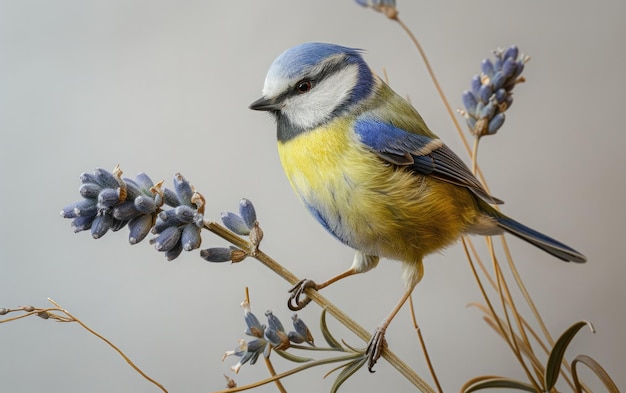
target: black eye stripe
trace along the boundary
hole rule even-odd
[[[303,94],[311,90],[314,86],[318,84],[329,76],[336,73],[346,66],[341,61],[337,60],[337,61],[330,62],[324,66],[321,70],[314,75],[310,75],[300,80],[294,85],[292,90],[293,94]],[[308,82],[310,85],[307,90],[306,87],[303,91],[301,88],[303,84],[306,84]]]

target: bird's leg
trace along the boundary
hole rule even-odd
[[[307,279],[301,280],[292,287],[289,291],[291,294],[288,301],[288,308],[293,311],[298,311],[305,307],[311,300],[308,296],[307,298],[305,291],[310,288],[317,291],[328,286],[337,281],[355,274],[360,273],[356,269],[351,267],[351,268],[339,274],[320,284],[316,284],[313,280]]]
[[[368,365],[368,371],[373,372],[373,368],[383,351],[387,345],[385,338],[385,333],[387,328],[409,297],[417,284],[421,279],[423,275],[423,266],[421,262],[419,262],[416,269],[410,267],[413,265],[405,265],[405,278],[407,278],[407,288],[400,300],[385,319],[384,318],[374,332],[369,342],[366,350],[366,354]]]
[[[357,251],[352,264],[350,268],[344,272],[329,279],[321,284],[317,284],[313,281],[308,279],[304,279],[295,284],[289,292],[291,293],[288,303],[289,310],[297,311],[305,307],[311,300],[310,298],[306,297],[305,291],[310,288],[317,291],[330,285],[333,283],[342,279],[358,273],[363,273],[372,269],[377,266],[380,258],[377,256],[367,255]]]

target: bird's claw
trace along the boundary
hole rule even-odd
[[[383,350],[387,347],[387,343],[385,338],[385,334],[386,328],[382,327],[378,327],[374,332],[368,344],[366,351],[367,363],[369,372],[374,373],[373,368],[377,361],[381,356]]]
[[[297,283],[289,290],[290,296],[288,302],[288,308],[293,311],[298,311],[304,308],[312,300],[306,295],[305,291],[310,288],[317,290],[317,285],[314,281],[307,279],[303,279]]]

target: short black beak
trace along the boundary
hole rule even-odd
[[[282,102],[279,102],[272,98],[261,97],[261,98],[257,100],[250,104],[249,108],[253,110],[264,111],[280,111],[283,106]]]

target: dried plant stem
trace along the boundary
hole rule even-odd
[[[294,285],[301,280],[269,256],[263,252],[257,249],[248,241],[242,238],[215,222],[205,222],[205,228],[243,250],[247,250],[250,256],[253,257],[287,281],[292,285]],[[367,343],[371,338],[371,334],[336,306],[316,291],[312,290],[307,290],[306,295],[324,309],[347,328]],[[422,392],[435,393],[434,389],[430,386],[393,352],[386,347],[383,351],[382,356],[408,380]]]
[[[212,392],[213,393],[232,393],[252,389],[284,378],[308,369],[322,365],[347,361],[351,361],[363,355],[359,353],[355,353],[349,355],[338,357],[317,360],[317,361],[307,363],[303,365],[272,376],[263,380],[256,381],[248,385]]]
[[[146,374],[127,357],[124,352],[115,345],[110,341],[90,328],[79,319],[63,308],[57,303],[48,297],[48,301],[55,305],[58,309],[69,317],[90,333],[98,338],[103,341],[118,353],[131,367],[145,379],[153,384],[166,393],[168,392],[161,384],[151,378]]]
[[[540,386],[538,381],[535,380],[526,363],[523,356],[521,354],[518,342],[515,338],[515,333],[510,318],[509,313],[507,310],[507,301],[505,300],[507,296],[506,284],[500,266],[496,257],[491,237],[486,237],[490,254],[492,260],[494,272],[498,289],[499,296],[505,318],[507,330],[507,335],[509,338],[510,344],[515,355],[531,383],[536,386]],[[518,315],[517,311],[513,307],[512,312],[516,317]],[[524,343],[529,345],[525,339]],[[507,300],[511,301],[510,296]]]
[[[420,43],[410,29],[403,23],[401,19],[396,16],[394,19],[402,28],[410,38],[420,54],[430,77],[435,86],[435,87],[443,102],[445,107],[457,130],[462,134],[460,125],[438,81],[427,57]],[[470,149],[466,139],[463,137],[463,144],[469,153]]]
[[[498,318],[492,303],[483,286],[469,251],[467,244],[468,239],[464,235],[461,239],[464,250],[474,276],[484,299],[491,314],[492,318],[497,325],[497,331],[499,331],[509,346],[527,374],[529,380],[538,392],[542,390],[540,386],[535,380],[532,374],[528,371],[516,345],[512,343],[513,339],[511,337],[513,333],[509,335],[506,330],[502,321]]]
[[[477,169],[477,165],[478,159],[477,161],[478,149],[480,138],[475,136],[471,155],[472,159],[472,173],[476,176]]]
[[[470,238],[465,238],[475,260],[494,291],[497,291],[497,287],[491,276],[487,270],[472,242]],[[541,348],[544,353],[548,355],[550,351],[540,336],[520,314],[519,317],[526,331],[530,332],[534,340]],[[500,237],[503,242],[503,246],[511,267],[511,269],[515,269],[515,266],[512,262],[510,253],[503,236]],[[538,360],[534,352],[530,352],[526,354],[533,362],[535,369],[537,369],[536,365],[541,364]],[[564,373],[562,375],[568,385],[574,390],[574,384],[568,375]],[[493,314],[493,310],[489,310],[480,305],[472,303],[482,309],[488,315],[495,317]],[[563,362],[567,370],[571,373],[571,367],[564,358]],[[551,348],[555,343],[551,340],[549,344]],[[506,340],[506,336],[502,335],[502,332],[497,332]],[[496,325],[495,323],[492,327],[497,331]],[[527,302],[529,299],[532,305],[532,299],[528,297]],[[482,286],[478,278],[477,280],[480,286]],[[483,295],[484,299],[487,295]],[[584,384],[582,388],[586,388]],[[538,318],[536,313],[535,317]],[[507,305],[509,306],[507,299]]]
[[[505,238],[501,235],[501,241],[503,249],[505,253],[506,258],[512,273],[521,292],[532,312],[544,335],[550,346],[554,346],[554,341],[538,311],[523,282],[515,265],[507,243]]]
[[[619,389],[610,376],[602,367],[601,365],[592,358],[586,355],[580,354],[572,362],[572,373],[573,377],[576,382],[576,387],[573,389],[578,393],[582,392],[583,388],[587,393],[591,391],[579,381],[577,370],[577,363],[582,363],[592,370],[604,385],[609,393],[620,393]]]
[[[270,358],[268,357],[264,357],[265,364],[268,369],[271,376],[274,377],[277,375],[274,368]],[[282,383],[280,379],[275,379],[274,382],[276,386],[278,391],[281,393],[287,393],[287,392]]]
[[[524,325],[522,321],[521,315],[516,308],[515,303],[505,279],[502,273],[501,267],[495,255],[495,250],[491,236],[486,238],[487,243],[493,263],[497,266],[501,283],[501,287],[504,293],[505,300],[502,304],[503,309],[506,311],[507,306],[510,308],[516,321],[521,339],[526,346],[532,351],[532,347],[525,331]],[[542,373],[537,376],[542,379]]]
[[[410,312],[412,320],[413,325],[419,340],[427,365],[436,386],[439,393],[443,393],[443,390],[440,384],[434,368],[431,361],[426,345],[425,341],[421,332],[421,330],[417,322],[416,317],[415,311],[413,303],[412,296],[409,296],[409,302]]]

